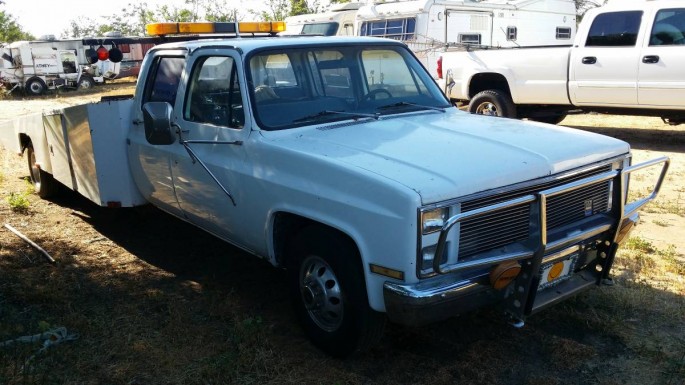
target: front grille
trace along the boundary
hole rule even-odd
[[[466,260],[477,254],[517,242],[522,242],[530,238],[531,226],[531,218],[530,205],[518,206],[462,222],[460,226],[459,249],[459,260]],[[610,182],[603,182],[598,184],[588,186],[574,191],[549,198],[547,202],[547,226],[549,230],[561,227],[598,213],[609,211]],[[465,212],[524,196],[533,194],[578,180],[611,171],[611,165],[607,164],[601,167],[562,178],[494,194],[465,201],[461,205],[461,212]]]

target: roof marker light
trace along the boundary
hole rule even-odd
[[[222,22],[205,22],[155,23],[146,25],[146,34],[153,36],[157,36],[181,34],[197,34],[248,33],[276,33],[285,31],[285,22],[281,21],[273,22],[239,22],[236,31],[236,23]]]

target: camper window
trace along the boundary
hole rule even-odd
[[[363,22],[360,31],[360,36],[374,36],[390,38],[397,40],[413,40],[416,26],[416,20],[413,18],[405,18],[403,19],[398,19],[369,22]]]
[[[556,30],[556,39],[561,40],[566,40],[571,39],[571,33],[572,35],[571,28],[569,27],[557,27]]]
[[[458,38],[459,43],[468,44],[474,44],[478,45],[481,44],[481,35],[479,34],[459,34]]]
[[[507,29],[507,40],[511,41],[515,41],[517,38],[517,27],[513,26],[508,26]]]
[[[305,24],[302,29],[302,34],[310,34],[328,36],[332,36],[336,35],[338,30],[339,24],[336,22],[331,22],[327,23],[321,23]]]

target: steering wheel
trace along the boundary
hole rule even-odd
[[[376,100],[376,96],[380,94],[384,94],[387,95],[387,98],[392,98],[392,94],[386,89],[379,89],[381,88],[372,90],[366,94],[362,97],[362,100],[366,101],[367,100]]]

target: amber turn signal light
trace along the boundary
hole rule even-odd
[[[501,290],[507,286],[517,277],[521,270],[521,267],[517,261],[508,261],[500,264],[494,267],[491,271],[489,276],[491,285],[497,290]]]

